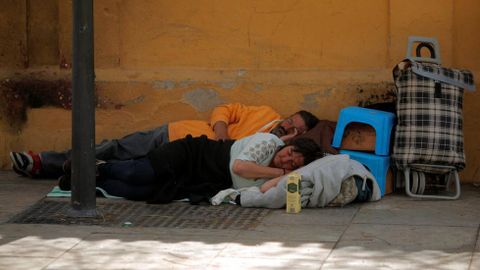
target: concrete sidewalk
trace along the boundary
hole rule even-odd
[[[34,180],[18,177],[14,173],[2,171],[0,175],[0,269],[104,269],[327,269],[480,269],[480,188],[469,185],[462,186],[462,197],[456,201],[424,201],[412,199],[401,194],[389,195],[377,203],[353,204],[343,208],[303,209],[301,214],[285,214],[283,209],[270,211],[255,228],[250,230],[210,229],[110,227],[66,225],[12,224],[6,222],[16,214],[34,204],[56,185],[56,181]]]

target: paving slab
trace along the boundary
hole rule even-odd
[[[333,248],[335,243],[329,242],[314,242],[306,243],[302,241],[271,241],[245,240],[239,243],[230,243],[219,255],[220,257],[239,258],[275,258],[285,260],[292,260],[292,259],[317,261],[321,262],[326,259]]]
[[[251,231],[244,231],[240,232],[238,238],[247,239],[255,239],[265,241],[289,241],[293,240],[309,242],[337,242],[347,227],[346,225],[307,225],[299,224],[295,225],[287,224],[268,225],[260,224],[258,227]]]
[[[27,259],[23,257],[11,256],[0,256],[0,269],[26,270],[40,270],[44,269],[56,259],[53,258],[46,258],[30,257]]]
[[[0,193],[0,222],[5,222],[17,213],[41,199],[49,192],[56,183],[56,181],[48,180],[33,180],[25,177],[21,177],[7,171],[0,171],[0,186],[1,184]]]
[[[363,205],[354,219],[352,223],[389,224],[422,225],[464,226],[477,227],[480,225],[480,207],[477,206],[480,199],[480,194],[479,190],[465,185],[462,189],[462,197],[458,200],[424,200],[411,198],[398,194],[387,196],[379,202]]]
[[[151,234],[109,234],[97,233],[89,236],[73,248],[69,250],[60,258],[45,269],[154,269],[153,266],[169,268],[175,269],[175,265],[183,268],[188,267],[204,266],[223,249],[228,245],[228,238],[223,239],[211,240],[207,244],[201,241],[193,240],[187,235],[185,237],[175,238],[169,237],[164,241],[164,235],[159,236]]]
[[[478,233],[477,235],[476,247],[475,249],[472,256],[472,261],[470,266],[470,270],[480,269],[480,236]],[[479,230],[480,232],[480,228],[479,226]]]
[[[316,270],[321,269],[321,261],[317,260],[306,260],[292,259],[270,258],[229,258],[220,257],[213,260],[206,268],[201,268],[206,270],[215,269],[220,269],[218,270],[229,269],[237,270],[252,269],[271,270],[277,269],[300,270]]]
[[[477,229],[472,227],[428,226],[358,224],[357,224],[352,224],[345,233],[321,269],[430,269],[469,269],[472,252],[475,246]]]
[[[362,204],[351,204],[341,208],[303,209],[300,214],[288,214],[282,209],[269,211],[256,226],[242,228],[238,227],[228,227],[217,229],[180,226],[164,227],[143,227],[139,223],[129,227],[114,226],[23,224],[6,223],[14,216],[38,202],[55,185],[56,181],[30,179],[16,176],[13,172],[0,172],[0,269],[83,269],[301,269],[464,269],[475,270],[480,268],[480,188],[467,185],[462,186],[462,195],[458,201],[426,200],[413,199],[401,194],[388,195],[378,202]],[[169,207],[178,207],[173,203]]]
[[[91,233],[95,229],[92,227],[73,227],[53,225],[33,224],[35,225],[11,224],[0,224],[0,256],[13,256],[36,257],[46,257],[55,258],[62,255],[65,251],[75,246]]]
[[[263,219],[262,224],[266,225],[275,224],[286,224],[294,226],[299,224],[308,225],[346,225],[350,224],[360,208],[361,204],[351,204],[344,207],[338,208],[331,207],[312,209],[310,208],[306,209],[302,209],[300,213],[296,214],[287,213],[282,209],[276,210],[272,213]]]

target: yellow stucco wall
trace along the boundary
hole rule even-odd
[[[479,79],[480,63],[480,36],[476,34],[480,26],[477,16],[480,11],[480,1],[472,0],[364,0],[304,0],[300,1],[286,0],[237,1],[233,0],[95,0],[95,60],[97,89],[103,106],[96,112],[97,140],[121,136],[135,130],[153,127],[165,122],[189,118],[206,119],[214,105],[224,102],[241,102],[249,104],[269,104],[285,116],[301,108],[311,111],[320,118],[335,120],[341,107],[386,100],[386,93],[392,89],[391,68],[405,57],[407,37],[411,35],[435,37],[439,40],[443,65],[471,69]],[[0,78],[31,77],[46,79],[69,78],[71,70],[71,1],[63,0],[30,1],[26,0],[0,0],[0,42]],[[0,120],[0,168],[9,167],[8,151],[30,149],[36,151],[51,149],[61,150],[70,146],[70,111],[58,108],[38,108],[28,110],[28,120],[20,130],[8,127],[5,119]],[[480,148],[476,140],[480,135],[478,106],[480,94],[467,92],[465,96],[464,113],[467,167],[462,173],[462,182],[480,181]]]

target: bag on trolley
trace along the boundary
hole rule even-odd
[[[465,166],[463,127],[463,95],[464,89],[475,91],[475,85],[471,71],[441,67],[438,45],[435,39],[416,37],[410,37],[407,55],[407,59],[394,66],[393,74],[397,99],[396,104],[397,122],[391,159],[395,167],[400,170],[410,169],[420,172],[439,174],[443,174],[455,169],[460,172]],[[421,57],[421,51],[424,47],[430,51],[431,58]],[[417,57],[410,57],[415,42],[419,42],[416,52]]]

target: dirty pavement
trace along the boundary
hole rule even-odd
[[[471,184],[463,185],[461,198],[455,201],[435,200],[420,200],[407,197],[401,192],[386,196],[377,203],[352,204],[342,208],[302,209],[301,214],[286,214],[284,209],[240,209],[232,205],[212,206],[191,206],[185,203],[175,203],[163,206],[154,211],[144,204],[111,199],[97,199],[97,207],[105,212],[108,207],[118,210],[118,215],[105,215],[94,222],[75,222],[63,220],[62,224],[37,224],[25,217],[18,219],[28,209],[41,205],[40,209],[62,207],[69,204],[69,198],[44,198],[56,183],[49,180],[35,180],[19,177],[10,171],[0,171],[0,269],[105,269],[337,269],[480,269],[480,188]],[[149,217],[141,222],[132,214],[141,212]]]

